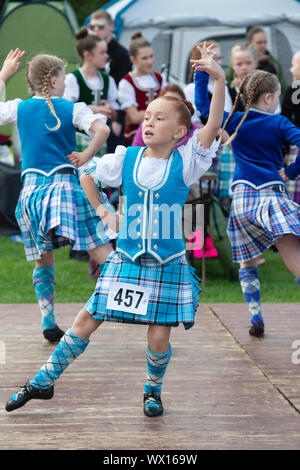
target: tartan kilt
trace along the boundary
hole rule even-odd
[[[290,233],[300,237],[300,206],[291,200],[287,193],[277,192],[273,191],[271,187],[258,190],[244,184],[237,184],[234,188],[233,196],[227,230],[232,249],[233,262],[245,262],[258,256],[273,245],[284,235]]]
[[[236,165],[235,158],[233,154],[232,149],[228,145],[220,147],[218,153],[217,182],[217,194],[219,198],[232,198],[232,194],[231,185],[233,179],[235,167]]]
[[[29,172],[24,175],[23,185],[16,208],[16,217],[21,231],[27,261],[39,259],[46,253],[63,246],[71,245],[73,250],[90,250],[107,242],[111,239],[109,228],[103,230],[102,223],[87,198],[79,183],[77,176],[72,174],[63,174],[55,173],[48,177],[35,172]]]
[[[195,269],[186,263],[185,255],[162,266],[154,257],[148,255],[142,255],[134,262],[116,250],[108,258],[97,281],[96,288],[85,307],[94,319],[124,323],[147,324],[154,324],[166,326],[177,326],[182,322],[186,330],[193,326],[195,313],[198,306],[200,289],[199,284],[200,280],[195,273]],[[128,283],[147,288],[151,290],[146,316],[126,312],[108,309],[106,307],[110,285],[113,282]]]
[[[287,192],[288,192],[292,200],[298,204],[300,204],[300,176],[295,179],[296,180],[291,180],[287,182],[286,183]],[[298,147],[294,145],[291,145],[290,148],[289,152],[285,156],[285,161],[287,165],[294,163],[296,159],[298,154],[300,151]]]

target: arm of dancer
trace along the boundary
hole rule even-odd
[[[205,148],[209,148],[215,139],[222,124],[225,101],[225,75],[223,70],[218,63],[214,61],[212,57],[209,53],[209,49],[205,44],[203,48],[199,47],[201,54],[201,59],[197,60],[191,60],[192,66],[196,71],[199,70],[203,71],[210,75],[214,78],[215,82],[214,90],[211,103],[205,105],[204,114],[208,119],[206,124],[202,130],[198,135],[199,143]],[[206,96],[207,94],[207,87],[206,89]]]
[[[5,59],[0,72],[0,93],[3,100],[3,95],[5,88],[5,83],[18,69],[20,65],[20,60],[23,56],[25,52],[18,48],[10,51]],[[17,99],[5,102],[1,101],[0,104],[0,125],[4,125],[8,123],[12,123],[17,121],[17,111],[19,103],[23,100]]]

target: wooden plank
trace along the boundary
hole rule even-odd
[[[45,341],[41,334],[39,310],[36,304],[10,305],[0,304],[1,339],[6,345],[6,364],[0,364],[1,379],[0,392],[0,449],[144,449],[159,450],[182,449],[298,449],[300,445],[300,425],[299,414],[264,373],[264,355],[270,355],[274,348],[273,362],[285,346],[281,332],[274,333],[275,339],[266,338],[270,347],[265,346],[262,341],[245,337],[245,341],[257,352],[257,364],[243,344],[239,344],[208,306],[200,305],[195,326],[186,332],[183,327],[173,329],[171,337],[173,355],[166,374],[162,397],[165,409],[164,416],[153,419],[144,416],[142,410],[143,387],[146,376],[145,357],[147,327],[142,326],[105,323],[95,332],[85,353],[71,365],[56,384],[54,398],[48,402],[33,400],[19,410],[9,413],[4,410],[5,401],[14,393],[17,384],[21,385],[35,374],[51,353],[54,348]],[[56,304],[58,325],[67,330],[82,305],[77,304]],[[286,364],[281,358],[275,368],[279,372],[278,381],[284,376],[285,383],[292,379],[283,368]],[[218,312],[231,312],[233,307],[216,306],[212,307]],[[298,400],[297,387],[299,376],[295,376],[293,392]],[[235,304],[235,316],[244,306]],[[239,321],[238,329],[244,330],[243,322]],[[275,329],[276,315],[272,325]]]

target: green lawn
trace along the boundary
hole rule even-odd
[[[0,303],[35,303],[36,299],[31,279],[34,262],[26,262],[23,245],[14,243],[8,237],[0,236]],[[85,302],[92,293],[96,282],[88,277],[88,263],[75,261],[69,258],[69,248],[67,247],[55,251],[56,261],[56,287],[55,296],[56,302]],[[293,275],[287,271],[278,253],[265,252],[266,264],[260,268],[260,275],[262,290],[262,302],[300,302],[300,290],[295,282]],[[212,259],[206,261],[206,286],[201,295],[201,302],[243,302],[239,282],[228,282],[224,277],[219,259]],[[200,261],[196,265],[198,273],[200,273]]]

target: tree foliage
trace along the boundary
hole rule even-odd
[[[93,12],[101,8],[104,4],[108,2],[108,0],[69,0],[69,2],[73,8],[75,12],[80,26],[84,24],[83,23],[87,16],[88,16]]]

